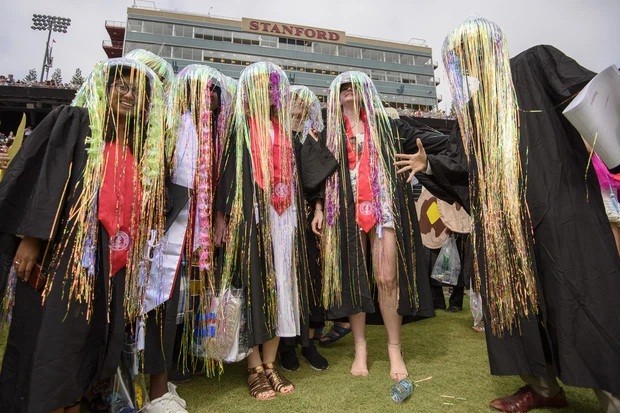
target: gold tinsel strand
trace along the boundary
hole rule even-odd
[[[519,318],[535,314],[537,310],[537,291],[530,246],[532,228],[525,202],[526,181],[522,168],[519,150],[519,120],[518,105],[512,79],[507,44],[500,28],[488,20],[476,17],[468,19],[451,33],[444,42],[443,52],[466,155],[470,163],[476,165],[476,173],[470,186],[472,205],[472,215],[478,224],[479,231],[474,232],[473,237],[476,264],[481,253],[484,264],[486,295],[493,334],[498,335],[519,326]],[[478,79],[480,87],[477,93],[470,94],[467,76]]]

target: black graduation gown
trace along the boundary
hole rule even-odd
[[[84,139],[89,132],[89,120],[86,110],[70,107],[59,107],[51,112],[23,143],[0,186],[0,232],[30,236],[45,240],[51,238],[59,242],[60,231],[54,231],[53,225],[57,208],[61,203],[67,203],[62,195],[65,182],[69,180],[68,188],[75,188],[86,161]],[[2,410],[19,412],[28,410],[32,362],[42,317],[41,296],[28,285],[17,280],[16,297],[0,381],[2,402]],[[43,395],[48,388],[37,389],[37,393]],[[62,214],[65,219],[69,207],[65,207]]]
[[[399,289],[398,313],[403,316],[429,317],[434,316],[434,312],[428,276],[428,261],[417,259],[416,251],[422,251],[422,244],[411,185],[406,182],[406,177],[396,176],[395,168],[390,167],[385,171],[389,176],[389,182],[395,182],[393,208],[397,246],[397,274]],[[327,309],[327,319],[338,319],[361,312],[375,313],[375,306],[373,296],[374,286],[372,280],[372,270],[363,253],[359,227],[356,222],[355,213],[355,204],[347,161],[340,163],[339,171],[340,189],[339,195],[340,209],[340,250],[342,297],[341,304]],[[444,135],[412,127],[408,123],[395,119],[391,123],[395,140],[394,145],[397,153],[417,150],[416,139],[420,138],[428,153],[443,151],[447,140]],[[414,276],[416,280],[418,303],[409,291]],[[347,160],[347,145],[342,145],[341,159]],[[382,149],[384,158],[392,160],[385,145]]]
[[[237,279],[233,281],[237,287],[243,287],[245,296],[248,344],[252,348],[276,337],[275,324],[270,325],[265,309],[265,298],[269,293],[266,278],[265,260],[273,258],[265,256],[263,251],[264,235],[256,221],[254,201],[259,211],[269,211],[269,205],[263,205],[262,190],[254,181],[249,150],[244,144],[242,154],[236,154],[237,137],[234,132],[229,138],[224,149],[221,165],[221,171],[216,194],[215,210],[230,217],[232,204],[236,191],[236,172],[237,162],[241,162],[242,174],[242,197],[243,219],[237,230],[240,242],[235,251],[231,251],[231,255],[224,256],[224,260],[234,260]],[[295,197],[297,212],[297,225],[293,248],[296,262],[300,315],[303,319],[308,313],[307,286],[310,275],[305,243],[305,230],[306,226],[305,203],[302,187],[298,179],[296,186],[297,190]],[[302,329],[302,341],[307,342],[307,330]],[[228,227],[229,237],[235,229]],[[270,218],[261,216],[261,220]],[[295,173],[294,178],[300,176]]]
[[[616,395],[620,393],[620,300],[620,261],[602,202],[594,170],[588,168],[588,154],[579,134],[561,113],[571,99],[594,75],[558,50],[550,46],[536,46],[511,59],[512,74],[520,109],[521,134],[520,151],[527,182],[526,198],[533,227],[533,247],[539,291],[539,316],[522,321],[521,331],[500,338],[493,336],[485,316],[488,353],[492,374],[503,375],[529,374],[544,376],[546,363],[555,365],[559,378],[568,385],[606,390]],[[420,176],[420,180],[436,195],[468,206],[467,167],[461,142],[456,132],[451,138],[451,152],[438,156],[428,156],[434,176]]]
[[[312,231],[310,224],[314,217],[315,201],[324,199],[324,185],[326,180],[336,169],[339,165],[325,144],[321,134],[318,141],[311,136],[306,136],[302,144],[301,139],[301,132],[295,132],[293,139],[300,180],[307,205],[305,209],[307,218],[305,228],[306,244],[310,278],[308,284],[307,296],[309,308],[308,328],[319,328],[323,326],[325,321],[325,313],[322,303],[322,292],[319,239]]]

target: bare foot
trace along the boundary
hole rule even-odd
[[[365,377],[369,374],[367,366],[367,354],[366,341],[362,341],[360,342],[355,342],[355,355],[353,363],[350,371],[353,376]]]
[[[399,381],[407,377],[408,377],[408,372],[404,361],[402,355],[401,347],[400,343],[388,343],[388,353],[390,361],[391,368],[390,373],[391,378],[395,381]]]

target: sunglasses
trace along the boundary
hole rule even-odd
[[[340,85],[340,90],[339,88],[340,93],[341,93],[347,90],[353,90],[352,84],[350,83],[344,83]]]

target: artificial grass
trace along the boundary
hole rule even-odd
[[[186,400],[188,412],[196,413],[253,412],[311,412],[315,413],[356,412],[370,413],[407,412],[448,412],[452,413],[493,412],[487,405],[491,399],[511,393],[524,384],[516,377],[490,376],[483,334],[471,330],[472,322],[466,297],[464,310],[458,313],[449,313],[438,309],[436,317],[403,326],[403,350],[410,376],[415,381],[433,377],[419,383],[411,397],[402,404],[396,404],[390,398],[389,360],[387,354],[385,330],[383,326],[367,326],[367,335],[370,375],[365,378],[351,377],[349,371],[353,356],[352,336],[349,335],[328,348],[320,350],[330,363],[329,369],[321,372],[313,370],[300,356],[301,369],[294,372],[285,372],[286,377],[293,381],[297,387],[294,393],[266,401],[257,401],[249,396],[246,381],[246,363],[242,362],[225,366],[224,374],[218,379],[195,376],[191,382],[178,385],[177,392]],[[591,390],[564,386],[570,407],[560,410],[569,413],[598,413],[598,401]],[[0,349],[4,349],[6,334],[0,331]],[[560,411],[541,409],[540,413]]]
[[[245,362],[225,366],[225,373],[218,379],[196,377],[189,383],[179,385],[177,391],[186,400],[189,412],[209,412],[323,412],[327,413],[342,412],[384,413],[389,412],[492,412],[487,403],[495,397],[510,394],[523,385],[518,377],[490,376],[484,336],[471,330],[472,321],[467,298],[464,310],[458,313],[449,313],[438,309],[437,317],[403,326],[403,350],[410,376],[415,381],[432,377],[419,383],[411,397],[402,404],[396,404],[390,398],[389,360],[387,354],[385,330],[383,326],[367,326],[367,337],[370,375],[365,378],[352,377],[349,372],[353,356],[352,335],[347,336],[328,348],[320,350],[330,363],[329,369],[321,372],[313,370],[304,358],[300,357],[301,368],[294,372],[285,372],[285,376],[295,383],[297,389],[293,394],[280,396],[268,401],[256,401],[247,392]],[[598,401],[591,390],[564,386],[570,407],[561,411],[576,413],[598,413]],[[558,412],[558,409],[542,409],[535,412]]]

